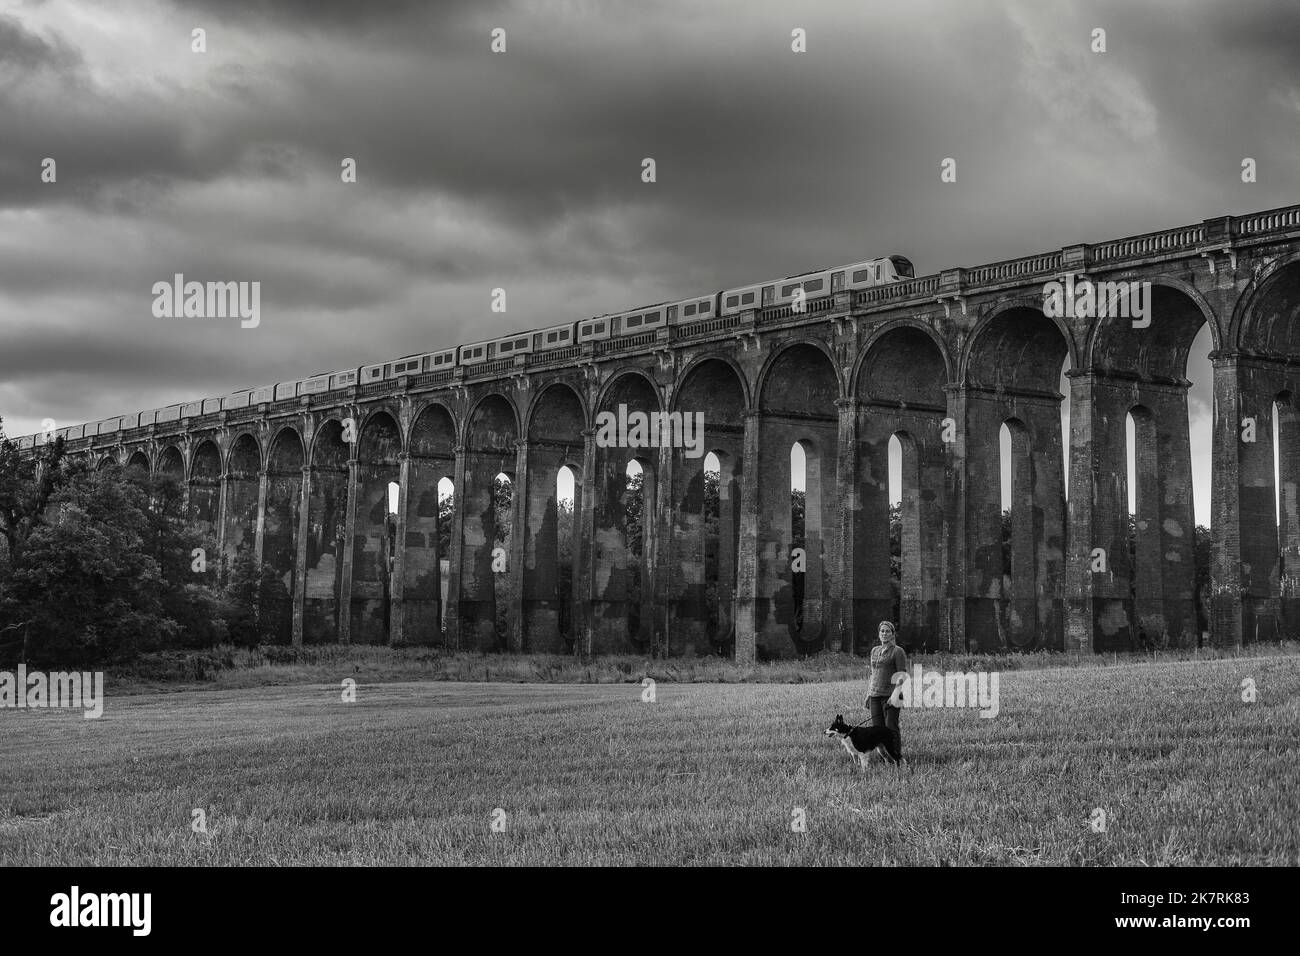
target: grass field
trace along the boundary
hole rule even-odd
[[[112,696],[98,721],[71,711],[0,711],[0,865],[458,864],[1030,864],[1139,865],[1300,863],[1300,658],[1294,656],[1036,669],[1001,673],[999,717],[983,720],[972,710],[907,710],[902,717],[906,767],[854,770],[839,744],[820,735],[836,712],[861,721],[862,681],[795,684],[658,684],[654,703],[643,702],[638,684],[393,683],[358,686],[356,703],[342,703],[338,683]],[[193,808],[206,810],[207,833],[191,830]],[[1244,678],[1253,679],[1259,699],[1241,701]],[[1089,826],[1097,808],[1106,813],[1103,833]],[[504,810],[504,831],[492,830],[495,809]]]

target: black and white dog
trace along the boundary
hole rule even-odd
[[[886,726],[866,726],[852,727],[844,722],[842,715],[837,715],[832,725],[823,732],[826,737],[838,737],[851,757],[865,770],[871,753],[880,752],[888,762],[895,764],[899,762],[891,753],[892,733]]]

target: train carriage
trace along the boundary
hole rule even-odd
[[[579,344],[588,341],[609,339],[612,334],[612,315],[603,315],[579,322],[577,338]]]
[[[451,349],[437,352],[427,353],[424,358],[423,372],[440,371],[456,366],[457,353],[456,349]]]
[[[666,308],[668,304],[663,302],[640,308],[617,315],[612,317],[612,335],[617,336],[632,335],[659,328],[667,324]]]
[[[562,348],[575,344],[575,322],[541,329],[533,333],[533,343],[534,351],[545,351]]]
[[[344,388],[356,385],[358,381],[359,373],[360,369],[349,369],[332,373],[330,377],[330,389],[332,390]]]
[[[459,347],[459,364],[464,365],[480,364],[489,360],[491,342],[481,342]]]
[[[393,379],[402,376],[418,374],[422,369],[424,355],[416,354],[402,357],[390,363],[385,363],[383,376],[384,380]]]
[[[667,323],[673,325],[702,320],[714,317],[714,311],[716,304],[716,294],[711,297],[697,297],[672,303],[666,306],[665,310]]]
[[[322,393],[330,390],[331,377],[331,373],[319,373],[301,381],[298,395],[312,395]]]
[[[491,342],[489,352],[490,357],[500,359],[511,358],[519,354],[527,354],[533,351],[532,333],[526,331],[521,333],[517,333]]]

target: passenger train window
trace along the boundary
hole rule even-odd
[[[603,320],[595,325],[595,330],[597,333],[601,333],[605,331],[605,326],[606,324]]]
[[[702,301],[699,306],[699,312],[702,314],[711,311],[711,302],[707,301]]]
[[[853,273],[853,282],[856,283],[866,281],[872,276],[872,269],[865,269],[863,270],[858,270]]]
[[[831,274],[831,292],[835,292],[843,288],[844,272],[840,271]]]
[[[809,280],[804,283],[804,288],[806,292],[818,292],[822,290],[824,285],[824,279],[816,279],[814,280]]]
[[[660,319],[660,313],[656,311],[657,312],[646,314],[645,319],[646,323],[658,322]]]
[[[642,317],[639,315],[627,317],[626,327],[631,328],[640,326],[642,322]]]
[[[775,293],[775,286],[765,286],[762,290],[762,303],[764,306],[769,305],[774,301]]]
[[[499,344],[499,352],[506,352],[511,351],[513,347],[513,343],[508,342],[504,342]]]
[[[788,297],[793,295],[796,289],[800,286],[797,283],[781,287],[781,297]]]
[[[728,296],[726,300],[726,307],[736,307],[739,303],[739,297],[734,295],[732,296]]]
[[[527,338],[526,337],[515,340],[515,344],[516,348],[523,348],[527,346]]]
[[[743,304],[752,304],[755,299],[755,294],[752,292],[748,292],[743,294],[741,300]]]
[[[558,341],[558,333],[552,332],[548,333],[546,341],[549,343]]]
[[[692,316],[696,314],[696,308],[695,304],[685,305],[684,312],[684,316]]]

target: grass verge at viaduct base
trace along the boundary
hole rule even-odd
[[[184,476],[192,515],[211,529],[226,560],[245,548],[280,575],[291,600],[280,629],[284,643],[361,642],[576,653],[732,654],[740,661],[871,647],[879,619],[891,616],[888,455],[891,437],[902,447],[901,631],[905,643],[923,649],[1128,649],[1140,631],[1171,646],[1195,646],[1194,537],[1186,371],[1188,349],[1204,324],[1212,336],[1213,392],[1211,641],[1229,645],[1300,636],[1300,207],[1290,207],[937,274],[808,301],[806,310],[759,309],[615,339],[72,441],[70,453]],[[705,522],[704,460],[670,448],[597,446],[596,415],[624,404],[630,411],[704,413],[704,446],[720,463],[716,520]],[[1043,286],[1065,278],[1151,284],[1151,323],[1139,329],[1127,318],[1048,317]],[[564,466],[575,474],[571,588],[559,586],[556,474]],[[807,569],[795,587],[790,450],[795,442],[805,450],[807,491],[801,533]],[[1002,546],[999,435],[1004,425],[1012,435],[1011,547]],[[626,474],[633,459],[642,468],[642,534],[634,547],[625,510]],[[1128,548],[1126,418],[1136,429],[1136,548]],[[512,482],[508,547],[498,550],[492,483],[503,472]],[[440,554],[438,482],[455,487],[449,554]],[[1068,501],[1058,376],[1068,357],[1070,397]],[[395,524],[388,515],[389,483],[399,485]],[[1275,435],[1282,508],[1275,518]]]

